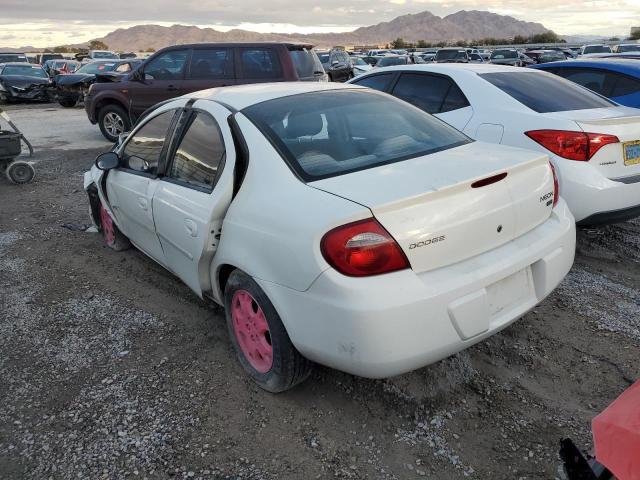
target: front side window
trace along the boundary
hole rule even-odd
[[[611,107],[615,104],[591,92],[572,82],[546,72],[535,72],[502,72],[479,74],[479,76],[512,97],[525,106],[539,113],[579,110]]]
[[[211,191],[219,168],[225,157],[225,148],[220,129],[216,121],[209,115],[202,112],[193,112],[189,119],[186,132],[179,144],[168,172],[169,177],[199,188]]]
[[[144,68],[144,73],[151,76],[154,80],[179,80],[183,78],[188,54],[188,50],[176,50],[163,53],[149,61]]]
[[[189,78],[194,80],[205,79],[217,79],[230,78],[234,76],[233,51],[227,48],[215,48],[211,49],[195,49],[192,54],[191,64]]]
[[[131,65],[128,63],[122,63],[115,68],[115,71],[119,73],[125,73],[131,71]]]
[[[241,49],[241,59],[242,71],[245,78],[256,79],[272,79],[282,77],[282,71],[278,54],[273,49],[253,48]]]
[[[366,90],[346,89],[308,93],[275,99],[248,107],[243,112],[265,135],[282,155],[291,168],[305,181],[312,181],[410,159],[471,142],[465,135],[422,111],[388,95]]]
[[[134,134],[129,138],[123,152],[122,157],[123,166],[128,169],[156,175],[168,132],[176,110],[169,110],[158,115],[152,118],[147,122]]]

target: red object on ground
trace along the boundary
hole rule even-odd
[[[640,480],[640,381],[638,381],[625,391],[610,405],[592,421],[592,431],[594,440],[596,460],[614,474],[618,480]]]

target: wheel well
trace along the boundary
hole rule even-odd
[[[224,296],[225,287],[228,280],[231,274],[236,268],[235,266],[227,264],[223,264],[219,269],[218,278],[218,283],[220,290],[222,296]]]
[[[111,105],[115,105],[123,109],[128,114],[127,108],[119,101],[115,99],[111,98],[106,99],[101,100],[96,104],[95,108],[96,114],[96,119],[97,117],[98,119],[100,110],[106,106]]]
[[[99,211],[100,205],[100,200],[98,194],[97,188],[95,184],[91,184],[87,190],[87,194],[88,194],[92,219],[94,223],[98,228],[102,228],[101,224]]]

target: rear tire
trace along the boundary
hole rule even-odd
[[[107,140],[115,143],[117,141],[120,134],[129,131],[131,124],[128,115],[123,108],[117,105],[111,104],[101,108],[98,114],[98,123],[101,131]]]
[[[106,245],[110,248],[116,251],[122,251],[130,248],[131,244],[127,237],[121,232],[109,214],[100,202],[99,210],[100,222],[100,230]]]
[[[14,161],[8,165],[5,172],[7,177],[9,181],[15,184],[24,184],[28,183],[32,181],[35,175],[35,171],[32,165],[27,162],[23,161]]]
[[[293,345],[283,324],[273,305],[264,292],[252,278],[240,270],[234,270],[227,281],[224,294],[225,313],[229,335],[239,361],[252,380],[265,390],[274,393],[288,390],[307,379],[311,372],[312,363],[301,355]]]

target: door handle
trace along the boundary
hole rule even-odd
[[[148,202],[146,198],[142,197],[138,197],[138,204],[141,209],[146,211],[148,208]]]
[[[173,85],[169,85],[167,88],[168,91],[177,91],[178,89],[177,87]]]
[[[198,230],[197,225],[193,220],[189,219],[185,219],[184,222],[187,233],[192,237],[197,237],[198,233]]]

